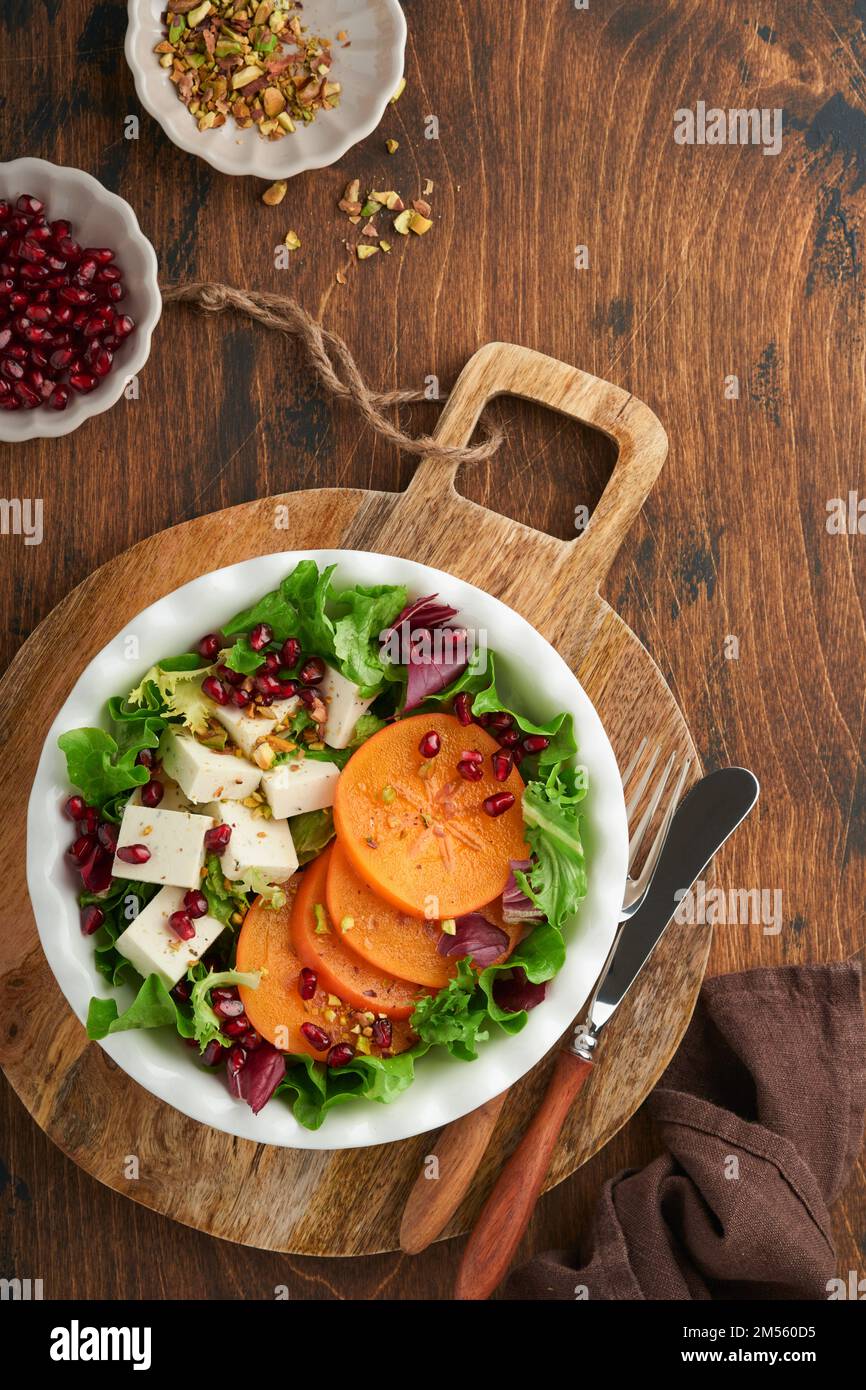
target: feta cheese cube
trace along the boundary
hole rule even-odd
[[[166,886],[142,910],[132,923],[116,940],[116,947],[144,978],[155,972],[169,989],[173,987],[193,964],[206,952],[224,930],[223,924],[209,914],[194,920],[196,935],[185,941],[180,940],[167,924],[172,913],[183,909],[184,888]]]
[[[244,877],[249,870],[258,870],[269,883],[282,883],[289,879],[298,868],[298,861],[289,827],[283,820],[275,821],[256,816],[252,810],[236,801],[210,803],[208,810],[215,820],[232,828],[231,841],[221,857],[221,865],[224,875],[233,880]]]
[[[332,747],[342,749],[349,745],[359,718],[366,712],[375,697],[361,699],[358,695],[358,687],[333,668],[326,665],[325,676],[317,688],[327,710],[327,717],[323,735],[324,741]]]
[[[258,742],[272,732],[276,725],[276,719],[269,717],[255,717],[244,710],[231,705],[221,706],[214,701],[212,712],[213,718],[218,721],[227,732],[233,744],[240,749],[246,758],[251,759],[255,748]]]
[[[222,752],[206,747],[191,736],[167,728],[160,741],[160,754],[165,771],[176,780],[190,801],[197,804],[223,799],[243,799],[257,789],[262,772],[255,764],[230,752]]]
[[[212,826],[212,818],[197,814],[144,807],[127,803],[118,835],[118,850],[131,845],[144,845],[151,855],[144,863],[128,863],[115,854],[112,871],[114,877],[187,888],[199,887],[205,856],[205,835]]]
[[[336,784],[340,774],[340,768],[335,763],[307,757],[296,760],[293,759],[279,764],[262,775],[261,786],[275,819],[280,820],[294,815],[325,808],[333,805]]]

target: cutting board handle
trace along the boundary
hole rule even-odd
[[[438,442],[462,448],[470,441],[485,405],[498,396],[510,395],[539,403],[603,432],[619,446],[615,467],[585,530],[573,541],[560,543],[569,554],[563,558],[583,587],[598,592],[630,526],[640,510],[667,456],[667,435],[655,414],[642,402],[623,389],[558,360],[522,346],[490,342],[474,354],[460,374],[434,432]],[[440,508],[458,498],[455,481],[458,463],[434,455],[421,461],[402,500],[413,513],[427,501]]]

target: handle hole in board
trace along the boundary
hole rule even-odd
[[[612,473],[618,453],[616,444],[601,432],[539,404],[513,397],[499,397],[488,405],[483,417],[491,426],[502,428],[507,441],[488,462],[459,467],[455,481],[456,490],[464,497],[523,524],[563,540],[574,540],[595,508]]]

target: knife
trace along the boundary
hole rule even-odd
[[[485,1299],[494,1291],[506,1273],[528,1223],[549,1168],[550,1158],[572,1103],[590,1074],[601,1032],[631,988],[676,913],[677,908],[719,849],[753,808],[759,793],[759,784],[753,773],[743,768],[725,768],[707,775],[690,790],[677,809],[651,886],[641,907],[618,931],[584,1017],[567,1047],[559,1053],[547,1091],[523,1138],[501,1172],[471,1234],[462,1258],[455,1291],[457,1299]]]

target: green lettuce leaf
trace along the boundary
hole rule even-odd
[[[335,835],[332,809],[326,809],[304,813],[291,817],[288,822],[300,866],[307,864],[321,852]]]
[[[491,651],[487,655],[489,681],[475,694],[472,704],[472,712],[475,716],[504,710],[512,716],[518,726],[525,734],[542,734],[550,739],[549,747],[538,755],[538,765],[541,769],[554,764],[564,763],[576,754],[577,748],[573,726],[573,716],[569,713],[560,713],[544,723],[538,724],[508,706],[501,700],[496,687],[495,656]]]
[[[337,615],[334,632],[334,652],[342,673],[358,686],[361,698],[371,697],[382,687],[385,677],[385,665],[380,654],[379,634],[387,629],[406,604],[407,592],[404,586],[380,586],[348,588],[334,595],[334,607]]]
[[[191,1024],[158,976],[153,974],[143,981],[134,1000],[122,1014],[118,1014],[117,1002],[113,999],[91,998],[86,1023],[87,1036],[93,1040],[99,1040],[110,1034],[131,1029],[149,1029],[174,1025],[182,1037],[192,1036]]]
[[[82,728],[66,732],[58,738],[58,744],[66,759],[68,780],[83,794],[88,804],[101,808],[122,793],[126,793],[150,780],[148,769],[135,763],[135,758],[142,747],[155,747],[159,739],[149,728],[142,731],[142,741],[133,741],[123,752],[111,734],[100,728]]]
[[[209,915],[227,927],[231,926],[231,917],[236,912],[246,913],[248,905],[247,900],[242,888],[235,889],[234,885],[226,886],[226,879],[220,857],[213,852],[206,856],[206,873],[201,885],[207,899]]]
[[[200,656],[195,658],[197,664],[194,668],[188,665],[189,657],[171,659],[153,667],[147,672],[140,683],[128,696],[124,703],[127,708],[137,706],[153,710],[157,701],[159,710],[166,718],[181,719],[184,725],[196,732],[204,732],[212,706],[201,690],[202,681],[215,670],[214,664],[202,665]]]
[[[477,977],[468,958],[457,961],[457,975],[434,995],[424,997],[416,1005],[412,1015],[412,1027],[422,1041],[429,1046],[444,1044],[452,1054],[464,1060],[473,1060],[477,1055],[476,1043],[486,1040],[489,1035],[485,1027],[487,1020],[486,1007],[477,987]]]
[[[110,984],[133,983],[140,978],[129,960],[116,949],[115,941],[159,890],[160,885],[139,883],[124,879],[115,879],[106,894],[96,894],[83,891],[78,900],[80,908],[97,903],[105,914],[105,920],[93,937],[95,957],[94,962],[98,971]]]
[[[209,971],[201,962],[189,968],[186,976],[193,984],[189,1002],[191,1021],[190,1032],[183,1036],[194,1036],[202,1053],[210,1041],[217,1040],[224,1047],[230,1047],[233,1040],[221,1032],[222,1023],[210,1004],[210,992],[213,988],[237,985],[243,985],[253,989],[257,988],[261,977],[259,972],[242,972],[235,970]]]
[[[414,1064],[419,1052],[414,1050],[388,1058],[357,1056],[344,1067],[337,1070],[324,1067],[308,1055],[287,1055],[288,1070],[275,1093],[289,1102],[295,1117],[301,1125],[311,1130],[320,1128],[328,1111],[335,1105],[355,1099],[361,1099],[389,1103],[408,1088],[414,1079]]]
[[[550,924],[560,929],[575,912],[586,893],[587,880],[578,809],[586,791],[574,771],[554,766],[545,781],[533,781],[527,784],[523,797],[523,812],[527,840],[533,853],[533,865],[525,872],[515,871],[515,879],[521,889],[544,914]]]

